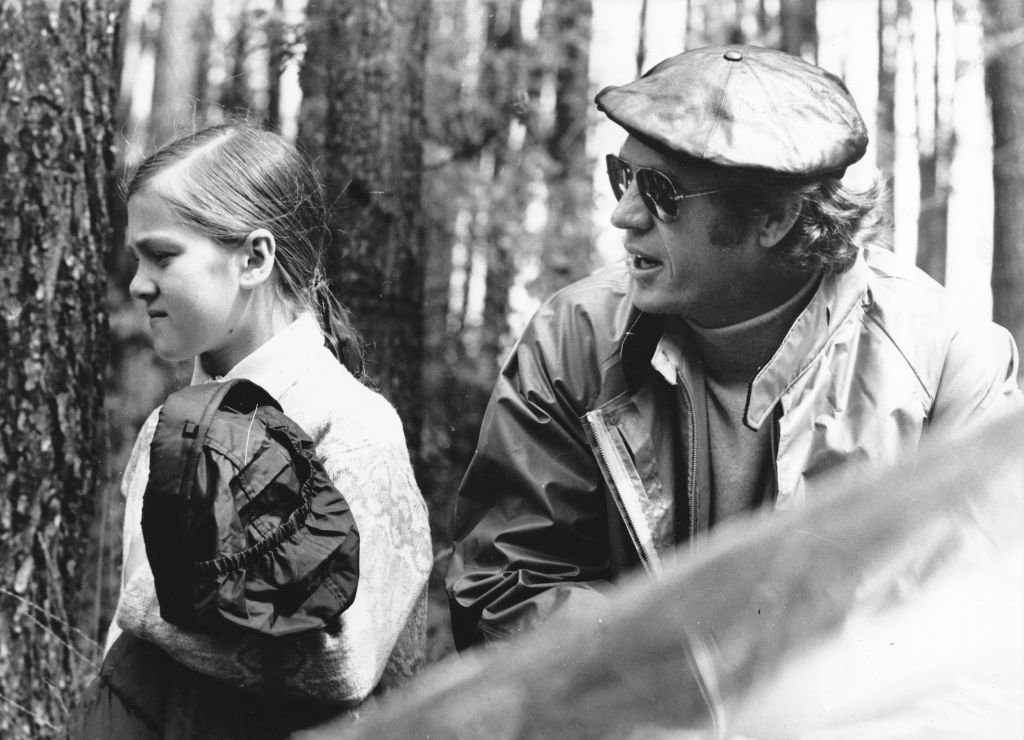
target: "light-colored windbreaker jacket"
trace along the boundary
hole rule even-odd
[[[699,362],[684,351],[668,363],[661,340],[663,321],[632,308],[625,268],[620,263],[560,291],[538,311],[503,368],[486,413],[476,453],[461,487],[456,511],[455,548],[447,580],[456,646],[509,636],[548,618],[555,610],[588,609],[610,581],[639,564],[655,575],[675,542],[698,542],[708,527],[710,504],[709,468],[703,380]],[[744,422],[756,430],[769,423],[776,466],[776,509],[794,508],[822,493],[817,483],[843,463],[891,464],[911,459],[924,438],[956,429],[1019,403],[1016,346],[1005,328],[967,318],[937,283],[886,250],[868,250],[843,274],[826,276],[775,354],[752,382]],[[659,541],[655,526],[668,506],[674,518],[674,543]]]

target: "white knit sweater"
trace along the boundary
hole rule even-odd
[[[264,387],[313,440],[331,480],[350,504],[360,535],[360,571],[356,599],[342,615],[337,632],[316,631],[281,638],[245,631],[215,637],[186,630],[162,621],[141,530],[142,499],[148,478],[149,449],[159,410],[151,415],[138,436],[121,487],[126,497],[122,589],[114,621],[107,642],[108,649],[122,629],[154,643],[187,667],[245,689],[275,693],[352,706],[364,700],[379,684],[386,689],[412,674],[424,658],[426,619],[426,584],[432,560],[427,511],[413,476],[402,428],[396,412],[383,397],[359,383],[327,350],[315,318],[305,314],[235,366],[223,379],[247,378]],[[192,383],[210,382],[197,361]]]

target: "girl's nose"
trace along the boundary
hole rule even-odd
[[[616,205],[610,217],[611,224],[617,228],[639,230],[644,231],[650,229],[654,224],[654,218],[644,204],[635,182],[632,182]]]
[[[129,285],[129,293],[134,298],[145,301],[155,295],[156,287],[153,281],[144,274],[143,267],[137,267],[134,275]]]

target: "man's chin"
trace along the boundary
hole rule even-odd
[[[654,315],[679,315],[678,308],[671,302],[657,296],[652,296],[644,295],[642,291],[635,291],[633,295],[633,303],[634,307],[642,312]]]
[[[634,306],[645,313],[662,314],[678,314],[680,306],[676,296],[668,296],[664,291],[654,288],[648,284],[645,285],[643,280],[633,279],[630,294]]]

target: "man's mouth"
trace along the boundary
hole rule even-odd
[[[659,261],[640,254],[632,254],[630,261],[632,267],[637,270],[647,270],[657,268],[663,264]]]
[[[149,319],[158,318],[162,318],[167,316],[166,312],[160,311],[152,310],[147,312]]]

